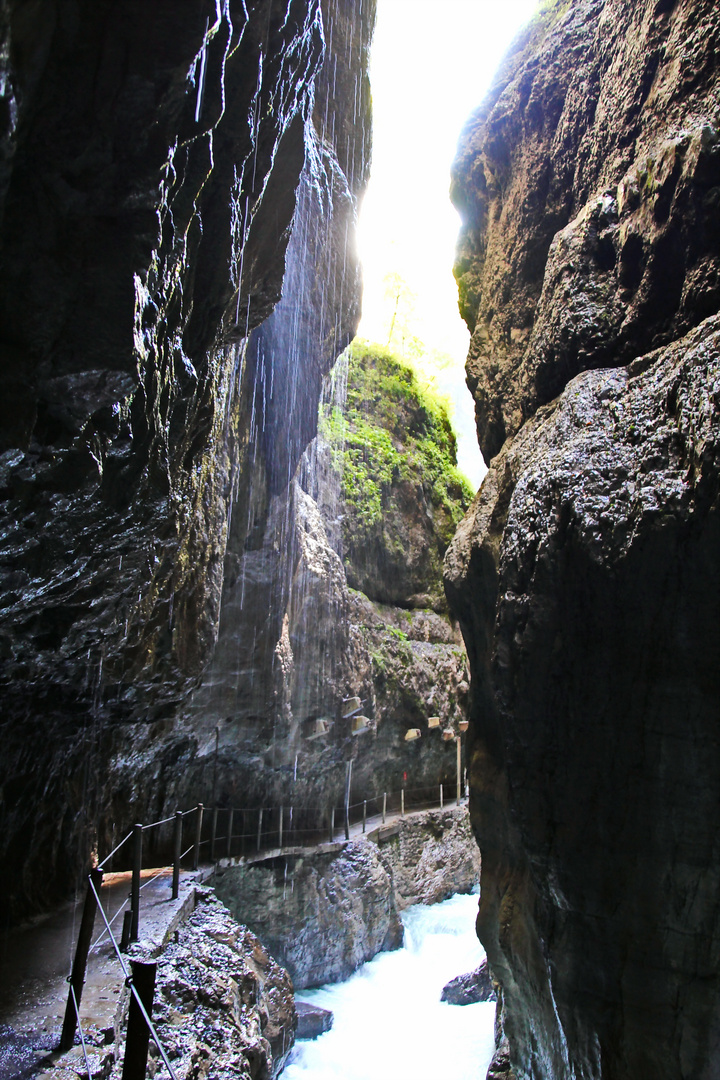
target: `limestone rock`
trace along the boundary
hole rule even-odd
[[[205,1073],[221,1080],[232,1077],[275,1077],[280,1073],[291,1050],[297,1023],[292,983],[287,973],[275,962],[257,938],[245,926],[239,925],[210,889],[199,890],[197,908],[177,933],[177,941],[164,949],[159,958],[152,1019],[179,1080],[186,1080]],[[121,1066],[119,1062],[112,1076],[120,1076]]]
[[[374,0],[356,6],[341,0],[264,0],[249,6],[232,0],[209,19],[186,0],[152,13],[136,3],[108,13],[90,2],[53,4],[46,18],[28,18],[26,4],[8,0],[1,17],[0,96],[0,364],[5,392],[0,407],[0,681],[3,695],[2,860],[13,883],[0,902],[17,913],[72,885],[95,844],[109,848],[112,825],[132,799],[134,816],[156,819],[190,787],[196,802],[206,778],[205,730],[187,703],[229,622],[241,660],[270,673],[264,700],[280,699],[282,663],[275,664],[286,605],[276,594],[286,568],[276,549],[263,548],[263,536],[287,516],[287,484],[315,427],[321,378],[354,332],[359,316],[360,272],[350,244],[359,196],[367,180],[370,135],[367,54],[374,18]],[[268,321],[283,290],[293,312],[302,292],[303,334],[287,349],[287,311]],[[254,626],[246,613],[232,630],[246,583],[264,617]],[[252,678],[234,680],[252,710]],[[92,794],[75,777],[93,776]],[[92,800],[92,826],[80,809]]]
[[[399,911],[415,903],[432,904],[440,902],[459,892],[466,893],[476,887],[480,877],[480,852],[474,840],[466,807],[462,805],[441,810],[432,810],[400,820],[397,835],[381,846],[382,858],[391,871],[396,902]]]
[[[364,962],[381,950],[399,947],[403,934],[394,899],[391,876],[379,856],[377,847],[365,839],[349,842],[338,852],[281,856],[262,863],[219,870],[216,876],[217,893],[232,911],[237,911],[291,974],[296,989],[346,978]]]
[[[486,103],[467,128],[455,172],[455,193],[466,222],[457,272],[465,314],[473,331],[468,372],[490,470],[446,557],[446,589],[468,645],[473,683],[471,807],[483,859],[478,929],[504,996],[504,1031],[510,1043],[492,1067],[541,1080],[711,1077],[719,1066],[714,1027],[720,992],[714,972],[720,892],[714,849],[720,780],[716,757],[720,594],[718,505],[720,352],[716,194],[720,184],[717,111],[720,14],[715,4],[579,0],[548,6],[514,48]]]
[[[454,1005],[465,1005],[485,1001],[493,1001],[498,1000],[486,960],[474,971],[457,977],[449,981],[442,990],[441,1000]]]
[[[298,1024],[295,1037],[305,1039],[314,1039],[332,1028],[334,1014],[330,1011],[304,1001],[296,999],[295,1005],[298,1017]]]
[[[374,835],[300,855],[289,853],[250,864],[218,868],[215,877],[217,892],[229,909],[243,919],[291,974],[296,989],[344,979],[381,950],[401,947],[404,933],[398,912],[413,903],[436,903],[459,891],[470,891],[477,883],[479,872],[478,850],[471,835],[467,808],[463,806],[442,811],[427,811],[394,823],[382,836]]]
[[[586,0],[570,3],[549,3],[514,44],[486,100],[465,128],[453,172],[453,197],[464,220],[456,267],[462,311],[472,334],[467,371],[475,401],[481,448],[488,461],[533,412],[556,396],[571,377],[588,368],[622,364],[686,332],[718,308],[720,294],[716,194],[720,180],[716,78],[713,55],[718,33],[718,13],[711,0],[699,4]]]

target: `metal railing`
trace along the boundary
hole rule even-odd
[[[199,870],[201,849],[208,846],[209,862],[292,847],[306,847],[334,841],[337,833],[349,840],[350,830],[360,824],[363,835],[373,818],[382,826],[390,816],[449,805],[454,801],[446,799],[444,785],[386,791],[351,804],[348,784],[344,806],[331,806],[213,807],[207,816],[203,803],[146,825],[138,823],[88,875],[88,884],[72,970],[68,978],[69,990],[59,1050],[70,1050],[78,1030],[88,1075],[91,1075],[80,1014],[80,1006],[89,954],[109,938],[131,996],[122,1080],[145,1080],[148,1043],[151,1035],[172,1080],[176,1078],[151,1019],[156,964],[130,960],[130,971],[122,955],[139,936],[141,891],[170,869],[162,867],[142,884],[143,834],[159,827],[173,825],[171,899],[178,899],[182,861],[192,855],[191,868]],[[111,918],[107,917],[99,899],[105,867],[127,845],[132,843],[132,869],[130,894]],[[91,941],[98,908],[104,925],[95,942]],[[122,912],[123,926],[119,944],[112,927]],[[192,815],[192,842],[187,846],[185,819]],[[460,784],[456,785],[456,805],[461,800]],[[219,835],[218,826],[224,817],[225,832]]]

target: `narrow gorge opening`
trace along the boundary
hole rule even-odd
[[[542,1080],[705,1080],[718,1072],[717,864],[719,637],[720,207],[719,12],[715,0],[513,0],[505,5],[362,0],[239,0],[115,5],[95,0],[4,0],[0,16],[0,787],[1,930],[0,1078],[269,1077],[310,1064],[291,1057],[297,1022],[326,1027],[328,1016],[300,1008],[302,991],[350,977],[377,954],[396,950],[422,904],[473,904],[488,964],[445,987],[450,995],[498,995],[490,1077]],[[498,15],[528,19],[485,88],[479,70]],[[458,398],[464,354],[472,417],[456,403],[460,457],[446,396]],[[453,225],[442,240],[448,174],[460,225],[451,281]],[[370,182],[372,94],[377,96],[375,178]],[[442,328],[440,296],[468,327]],[[385,82],[401,92],[382,121]],[[454,130],[452,94],[463,104]]]

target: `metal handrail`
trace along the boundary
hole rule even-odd
[[[95,895],[102,918],[105,923],[118,960],[121,966],[125,979],[125,983],[135,998],[160,1054],[167,1068],[172,1080],[177,1080],[156,1030],[133,983],[132,977],[128,971],[110,925],[103,910],[100,899],[92,879],[88,878],[89,884]]]

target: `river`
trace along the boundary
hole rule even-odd
[[[417,905],[406,910],[402,916],[405,932],[403,949],[378,955],[344,982],[298,993],[300,998],[334,1012],[334,1028],[314,1041],[298,1041],[283,1075],[283,1080],[405,1080],[435,1080],[442,1075],[450,1080],[483,1080],[494,1050],[493,1026],[495,1005],[491,1002],[456,1007],[439,1001],[445,982],[478,966],[485,955],[473,929],[477,908],[477,895],[458,895],[434,906]]]

